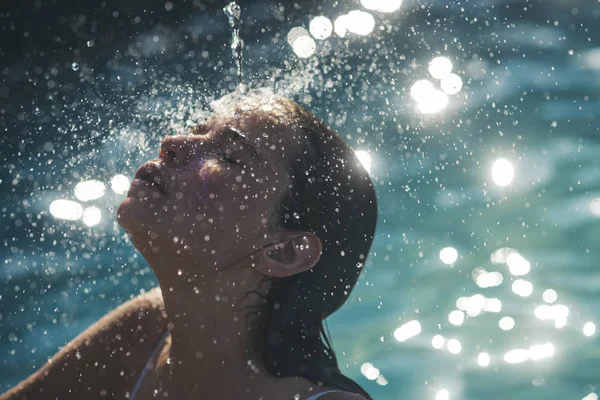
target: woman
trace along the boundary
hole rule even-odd
[[[216,105],[216,114],[189,135],[164,138],[158,158],[144,163],[137,172],[127,197],[119,206],[117,219],[156,274],[160,287],[118,307],[63,348],[49,363],[0,399],[57,399],[106,398],[143,400],[152,398],[187,399],[254,399],[273,400],[296,399],[343,400],[371,398],[360,386],[340,373],[335,355],[323,327],[323,321],[345,302],[358,278],[372,242],[377,221],[377,203],[373,183],[352,150],[337,134],[311,113],[291,101],[259,90],[243,97],[229,96]]]

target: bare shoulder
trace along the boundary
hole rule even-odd
[[[165,309],[161,289],[157,287],[122,304],[101,319],[90,328],[96,326],[101,329],[115,324],[120,325],[127,325],[128,328],[133,328],[136,322],[143,322],[147,323],[154,322],[161,323],[165,322],[158,330],[163,331],[166,326],[165,318],[166,318]],[[138,331],[139,329],[136,324],[135,327]]]
[[[158,287],[122,304],[107,314],[63,347],[40,369],[6,393],[0,396],[0,400],[49,398],[72,399],[80,399],[82,395],[110,398],[124,397],[141,371],[147,359],[166,328],[166,317],[162,294]]]
[[[88,347],[95,343],[103,345],[105,350],[111,350],[115,353],[119,352],[120,348],[114,344],[131,345],[142,345],[150,340],[153,344],[166,327],[166,317],[162,294],[159,288],[155,288],[122,304],[107,314],[75,338],[61,350],[77,347]]]

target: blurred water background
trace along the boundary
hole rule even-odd
[[[358,0],[276,2],[241,0],[244,72],[247,82],[296,99],[336,129],[356,151],[375,181],[381,207],[377,234],[363,274],[347,305],[328,320],[342,370],[379,399],[475,400],[514,399],[597,400],[600,389],[600,343],[596,329],[600,299],[600,131],[600,2],[589,0]],[[0,253],[0,393],[36,371],[62,346],[117,305],[157,284],[155,277],[116,222],[115,211],[137,166],[157,153],[162,136],[181,133],[206,115],[208,101],[234,90],[237,80],[229,46],[231,34],[221,1],[197,0],[166,1],[108,0],[86,4],[68,0],[17,2],[0,10]]]

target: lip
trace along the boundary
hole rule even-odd
[[[136,189],[146,189],[149,191],[158,191],[163,194],[165,194],[157,184],[152,182],[147,181],[142,179],[136,178],[131,183],[130,188],[128,192],[128,197],[129,197],[133,194],[134,194]]]
[[[151,187],[156,190],[160,191],[164,195],[168,194],[167,188],[168,182],[165,175],[162,170],[156,163],[152,162],[146,162],[139,168],[135,175],[132,185],[135,183],[137,185],[145,184],[147,187]]]

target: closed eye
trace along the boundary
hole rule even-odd
[[[240,134],[236,129],[228,128],[223,131],[223,134],[228,136],[232,141],[241,143],[244,148],[249,148],[253,156],[257,159],[260,157],[255,146],[245,135]]]
[[[236,159],[234,159],[231,155],[227,153],[223,153],[221,157],[222,160],[229,164],[237,165],[239,164]]]

